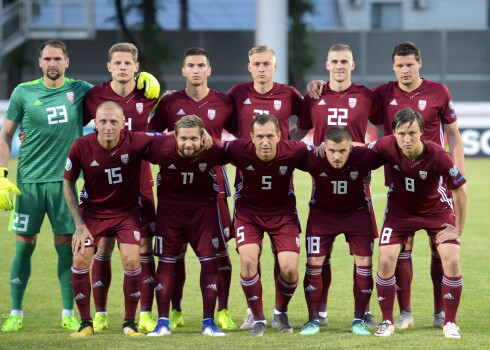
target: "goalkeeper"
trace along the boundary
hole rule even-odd
[[[40,46],[39,66],[43,71],[43,77],[33,81],[20,84],[12,93],[0,134],[0,209],[11,211],[9,230],[16,234],[16,246],[10,273],[10,288],[12,308],[1,330],[8,332],[20,330],[23,326],[23,299],[31,271],[31,257],[36,246],[37,238],[45,215],[48,215],[54,235],[54,243],[58,258],[58,276],[60,283],[62,306],[62,327],[76,331],[80,326],[74,315],[73,309],[74,303],[71,282],[71,270],[72,260],[71,243],[74,224],[63,194],[63,173],[68,151],[73,141],[82,135],[83,107],[83,98],[92,85],[83,81],[66,78],[65,71],[70,64],[65,44],[57,40],[49,40]],[[17,188],[8,177],[7,165],[10,155],[13,135],[20,123],[25,134],[25,142],[21,145],[17,173]],[[153,77],[147,75],[147,79],[153,79],[147,85],[146,97],[158,97],[159,85]]]

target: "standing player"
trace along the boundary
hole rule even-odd
[[[93,325],[90,313],[90,296],[91,292],[90,269],[95,250],[101,237],[106,235],[115,236],[118,240],[124,272],[123,288],[125,307],[125,316],[122,328],[124,334],[131,336],[145,336],[137,330],[135,315],[140,296],[141,285],[140,244],[140,208],[138,202],[142,158],[154,136],[143,133],[133,133],[123,130],[125,122],[122,109],[116,102],[104,102],[97,108],[95,122],[97,132],[89,134],[76,140],[70,149],[66,163],[64,178],[64,189],[66,201],[72,214],[75,224],[72,246],[74,256],[72,270],[73,293],[81,316],[81,325],[77,332],[71,334],[72,337],[84,337],[94,334]],[[82,170],[84,175],[84,187],[80,196],[81,202],[79,207],[75,184]]]
[[[296,203],[294,192],[290,185],[293,171],[307,154],[307,146],[302,142],[281,140],[279,121],[271,115],[257,115],[252,122],[251,140],[237,140],[226,144],[225,148],[231,163],[235,165],[242,175],[235,194],[234,232],[241,265],[240,281],[249,307],[252,311],[254,323],[250,336],[262,336],[265,330],[266,322],[263,312],[261,277],[258,272],[258,264],[264,231],[268,233],[277,256],[280,272],[276,281],[276,299],[274,317],[279,333],[292,333],[293,329],[287,317],[288,304],[298,284],[298,264],[300,247],[299,240],[300,227],[295,205]]]
[[[80,326],[73,313],[73,300],[70,269],[72,256],[70,244],[74,226],[69,210],[62,195],[64,161],[71,143],[82,134],[82,103],[84,95],[92,87],[87,82],[65,78],[65,70],[70,65],[67,50],[63,41],[51,40],[42,44],[40,48],[39,65],[43,72],[43,77],[34,81],[21,84],[13,91],[0,134],[0,183],[9,185],[15,191],[16,187],[6,179],[13,135],[20,123],[26,136],[26,141],[21,145],[17,175],[17,184],[22,195],[16,196],[14,209],[11,214],[9,229],[16,234],[15,253],[11,264],[10,287],[12,310],[1,331],[19,331],[23,325],[23,298],[31,272],[31,259],[44,217],[47,213],[51,223],[58,260],[58,274],[61,290],[62,308],[62,327],[73,330]],[[3,206],[4,210],[12,210],[12,206]]]
[[[365,192],[364,179],[374,170],[385,163],[381,157],[371,150],[359,147],[352,148],[352,137],[347,127],[333,126],[326,132],[325,147],[326,159],[315,155],[314,151],[310,151],[304,163],[298,168],[311,173],[314,183],[306,232],[307,258],[304,287],[309,314],[309,321],[303,327],[300,334],[309,335],[318,333],[320,329],[319,309],[324,287],[321,274],[324,260],[331,252],[333,243],[337,235],[344,233],[355,261],[354,284],[353,288],[355,304],[354,319],[351,330],[355,334],[368,335],[367,325],[363,321],[366,308],[369,303],[373,287],[372,268],[372,256],[375,234],[372,216],[369,209],[371,203]]]
[[[350,131],[353,141],[359,143],[365,143],[365,138],[368,121],[375,122],[378,118],[379,101],[373,91],[362,85],[355,84],[351,80],[351,75],[355,65],[351,48],[345,44],[335,44],[328,49],[326,68],[329,72],[329,82],[324,85],[318,99],[312,98],[306,93],[296,125],[290,132],[293,139],[300,140],[307,134],[310,129],[314,128],[313,144],[318,147],[325,139],[326,132],[334,126],[345,126]],[[328,325],[327,307],[328,293],[332,278],[330,252],[323,261],[322,273],[323,292],[319,308],[319,319],[321,325]],[[378,327],[371,313],[367,310],[363,320],[370,327]],[[365,184],[366,195],[370,198],[370,173]],[[376,223],[373,219],[374,231],[374,237],[378,237]],[[370,208],[371,212],[374,220],[374,212],[371,205]],[[354,274],[356,274],[356,265],[354,265]],[[369,303],[367,306],[369,311]]]
[[[446,132],[450,152],[458,169],[464,174],[464,150],[462,140],[457,125],[457,118],[450,93],[446,86],[420,77],[420,68],[423,66],[419,48],[412,42],[403,42],[395,47],[392,54],[393,67],[397,80],[376,87],[375,92],[379,95],[381,102],[381,118],[376,124],[384,124],[385,135],[392,134],[391,125],[396,113],[403,108],[409,107],[421,114],[425,125],[423,138],[444,146],[444,132]],[[409,237],[402,251],[399,256],[396,269],[397,293],[400,310],[400,320],[395,323],[395,327],[403,329],[414,325],[411,307],[411,285],[413,274],[411,255],[413,244],[413,237]],[[441,257],[431,244],[432,255],[430,268],[434,294],[434,312],[433,325],[440,328],[444,326],[443,297],[442,289],[443,271]],[[386,185],[390,184],[389,180]]]
[[[279,122],[281,139],[285,140],[289,140],[289,131],[290,117],[299,113],[302,100],[301,94],[293,87],[273,81],[274,74],[277,68],[276,58],[274,50],[268,46],[255,46],[248,53],[249,58],[248,69],[252,76],[253,82],[239,83],[231,88],[227,94],[233,102],[234,106],[234,118],[228,131],[234,133],[240,138],[248,139],[251,132],[251,125],[253,117],[260,114],[267,114],[274,115]],[[244,321],[240,329],[253,329],[253,316],[249,308]],[[279,268],[274,251],[273,253],[275,258],[274,273],[275,280],[278,280]],[[277,328],[277,324],[273,318],[271,323],[273,327]],[[238,183],[240,175],[237,173],[235,184]]]
[[[107,67],[112,76],[111,80],[94,87],[86,94],[84,102],[84,118],[86,124],[94,118],[97,108],[102,102],[111,101],[118,103],[123,110],[125,118],[125,129],[132,131],[148,131],[148,120],[150,113],[159,100],[155,98],[149,99],[144,96],[143,91],[137,89],[134,77],[139,68],[138,57],[138,49],[132,43],[117,43],[112,46],[108,53]],[[153,183],[149,162],[143,161],[141,169],[139,203],[140,201],[142,222],[141,229],[141,246],[140,253],[142,273],[141,304],[141,313],[138,328],[142,331],[150,332],[155,328],[156,322],[152,317],[151,312],[154,294],[154,284],[155,264],[152,249],[152,238],[154,234],[155,216],[155,207],[152,187]],[[108,292],[111,281],[111,255],[114,248],[115,237],[101,237],[94,258],[92,270],[93,291],[95,307],[94,330],[98,332],[108,328],[107,311],[107,300]]]
[[[459,329],[456,325],[456,315],[461,296],[463,281],[460,265],[459,250],[459,238],[463,231],[466,214],[466,180],[449,155],[442,147],[430,141],[421,139],[424,129],[424,121],[420,114],[409,108],[398,111],[392,123],[393,136],[387,136],[369,145],[388,162],[392,182],[390,186],[382,233],[380,239],[379,263],[376,284],[378,299],[383,315],[383,322],[375,335],[380,336],[389,336],[394,333],[393,321],[393,311],[396,286],[395,270],[397,258],[408,238],[414,235],[417,230],[423,229],[427,231],[431,244],[440,255],[444,272],[442,283],[444,322],[443,333],[446,338],[460,338]],[[449,188],[453,194],[454,200],[448,193]]]
[[[213,336],[225,336],[214,324],[214,313],[218,292],[218,263],[216,254],[226,249],[226,242],[220,220],[220,215],[217,200],[219,189],[214,171],[216,165],[225,165],[225,154],[222,147],[215,144],[206,150],[204,144],[204,129],[202,120],[194,115],[187,115],[175,123],[175,137],[169,136],[156,140],[149,149],[146,159],[160,166],[157,195],[158,196],[155,253],[159,258],[156,293],[159,313],[158,325],[148,336],[163,336],[171,333],[169,318],[170,301],[172,297],[175,278],[175,264],[182,250],[182,245],[189,243],[199,259],[201,266],[200,284],[203,301],[203,319],[202,334]]]
[[[191,48],[185,51],[181,74],[186,78],[186,87],[162,98],[150,122],[150,128],[155,131],[162,132],[166,130],[172,131],[176,122],[184,115],[192,114],[200,117],[206,130],[213,138],[221,139],[223,129],[228,128],[233,110],[233,105],[229,98],[224,94],[215,90],[208,88],[207,80],[211,73],[211,68],[207,51],[201,48]],[[228,301],[232,272],[231,262],[227,248],[218,254],[219,276],[218,301],[218,317],[217,324],[223,329],[233,329],[237,328],[228,311]],[[175,277],[174,294],[172,298],[172,311],[170,315],[170,328],[173,329],[184,324],[181,303],[186,276],[185,271],[185,259],[186,245],[175,264]],[[221,223],[226,239],[230,240],[230,217],[227,199],[230,195],[230,191],[225,166],[218,166],[214,170],[220,190],[218,197],[218,203],[220,207]]]

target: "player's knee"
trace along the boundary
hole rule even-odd
[[[139,255],[131,255],[126,257],[125,257],[123,261],[123,268],[126,270],[130,270],[132,271],[137,269],[140,265],[140,259]]]
[[[289,282],[293,282],[297,280],[298,276],[298,270],[295,266],[291,265],[281,266],[281,276],[285,281]]]

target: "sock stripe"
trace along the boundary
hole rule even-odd
[[[140,262],[143,263],[149,263],[153,261],[154,261],[154,257],[153,254],[148,254],[150,255],[141,255],[140,258]]]
[[[323,263],[324,266],[329,265],[331,264],[330,259],[325,259]]]
[[[458,287],[463,285],[463,278],[461,277],[457,280],[451,280],[445,276],[443,276],[442,283],[447,286],[452,287]]]
[[[291,283],[289,283],[283,280],[281,276],[279,276],[278,279],[278,283],[285,287],[286,288],[296,288],[299,282],[299,279],[295,281],[297,282]]]
[[[311,268],[307,266],[306,269],[306,274],[311,275],[320,275],[322,271],[322,268]]]
[[[111,259],[112,255],[110,254],[107,255],[97,254],[98,253],[94,254],[94,259],[100,261],[111,261]]]
[[[250,286],[254,284],[259,280],[260,276],[258,274],[251,280],[244,280],[242,276],[240,276],[240,283],[244,286]]]
[[[177,261],[177,257],[159,257],[159,262],[164,263],[171,263],[175,264]]]
[[[362,268],[356,267],[356,274],[358,274],[362,276],[372,276],[372,268]]]
[[[410,259],[411,257],[411,251],[404,251],[399,254],[398,259]]]
[[[141,273],[142,269],[140,265],[136,270],[124,270],[124,275],[131,276],[136,276]]]
[[[377,275],[376,278],[376,283],[381,286],[390,286],[395,285],[396,281],[396,280],[395,276],[390,277],[392,278],[384,279],[382,278]]]
[[[76,269],[75,269],[72,265],[71,270],[74,274],[80,274],[78,275],[89,273],[90,269],[90,268],[80,270]]]

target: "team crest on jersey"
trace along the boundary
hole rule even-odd
[[[427,103],[427,101],[425,100],[419,100],[418,104],[418,108],[422,111],[425,110]]]
[[[210,120],[214,120],[214,119],[216,115],[216,110],[212,109],[208,109],[208,117]]]
[[[140,232],[138,231],[133,231],[135,240],[138,241],[140,241]]]
[[[285,175],[287,171],[287,166],[281,166],[280,165],[279,170],[280,175]]]
[[[296,244],[299,249],[300,246],[300,241],[299,237],[296,237]]]
[[[139,114],[142,114],[144,107],[143,103],[136,103],[136,109]]]
[[[425,180],[427,177],[427,171],[419,171],[419,175],[422,180]]]
[[[199,171],[204,172],[207,168],[207,163],[199,163]]]
[[[218,238],[213,238],[212,240],[212,244],[215,249],[218,249],[219,245],[219,243]]]
[[[352,180],[356,180],[358,177],[358,171],[351,171],[350,173],[350,177]]]
[[[67,98],[70,103],[73,103],[75,98],[74,97],[74,92],[67,92],[66,94]]]
[[[128,154],[125,154],[121,155],[121,160],[124,165],[128,164],[129,160],[129,158]]]
[[[348,102],[350,107],[353,108],[356,106],[357,102],[357,98],[349,98],[349,101]]]
[[[230,230],[227,226],[223,231],[225,238],[228,239],[230,238]]]
[[[281,108],[282,103],[281,100],[274,100],[274,109],[277,111],[279,111]]]

